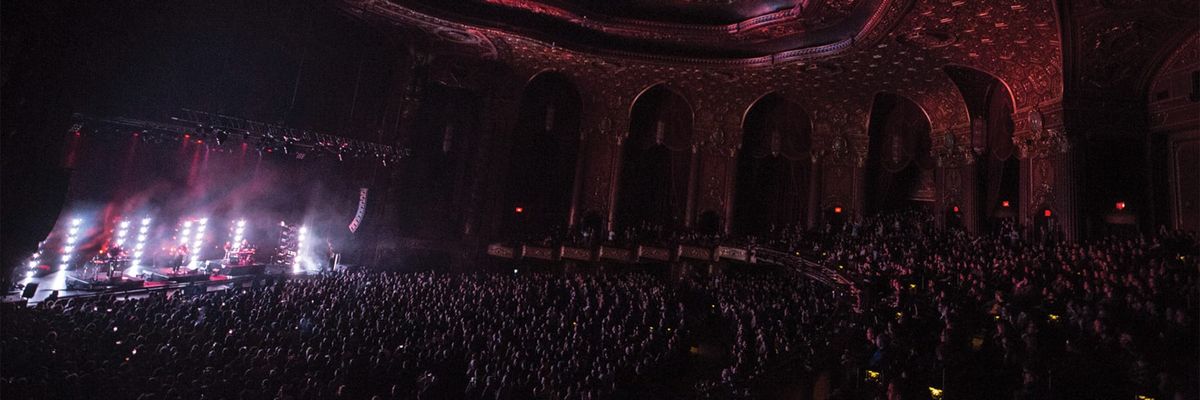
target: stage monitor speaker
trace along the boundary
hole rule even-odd
[[[28,299],[33,297],[36,293],[40,283],[34,282],[26,284],[22,292],[22,297]]]

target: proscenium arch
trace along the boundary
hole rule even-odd
[[[580,143],[579,133],[582,117],[582,97],[576,85],[566,74],[554,71],[543,71],[530,77],[523,88],[516,122],[510,137],[510,148],[500,220],[506,232],[521,234],[535,234],[548,232],[552,229],[565,227],[569,222],[569,215],[575,191]]]
[[[759,97],[747,110],[742,121],[741,147],[738,153],[733,210],[733,229],[740,234],[754,234],[767,233],[770,229],[801,224],[807,215],[811,174],[811,151],[814,125],[811,116],[806,108],[776,92]]]

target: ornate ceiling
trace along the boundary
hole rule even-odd
[[[859,33],[879,10],[883,0],[472,0],[390,0],[395,5],[447,20],[461,21],[479,27],[495,28],[568,47],[615,52],[633,52],[696,57],[743,57],[760,56],[791,49],[830,45],[845,41]]]
[[[883,91],[912,99],[929,118],[936,148],[947,133],[964,136],[969,133],[969,115],[961,93],[946,71],[947,66],[969,68],[995,77],[1008,87],[1013,99],[1018,131],[1023,128],[1025,112],[1040,105],[1062,101],[1064,86],[1064,46],[1054,0],[800,0],[790,6],[788,1],[682,0],[629,0],[606,2],[587,0],[479,0],[475,2],[440,0],[470,7],[430,6],[434,0],[342,0],[347,10],[363,18],[422,31],[441,42],[468,49],[480,56],[504,62],[520,75],[529,77],[544,71],[558,71],[578,85],[585,100],[585,127],[597,127],[595,134],[620,136],[628,121],[628,108],[640,93],[660,83],[682,94],[692,106],[702,147],[726,148],[739,142],[741,118],[759,97],[776,92],[809,110],[815,129],[814,146],[820,147],[821,137],[848,137],[854,148],[865,151],[866,127],[873,97]],[[710,25],[755,15],[754,24]],[[505,11],[491,16],[471,10],[478,8]],[[1128,43],[1120,41],[1099,47],[1128,48]],[[650,10],[679,10],[671,18],[657,17],[670,12]],[[585,31],[605,39],[591,43]],[[559,24],[539,25],[528,22],[535,19]],[[728,26],[749,27],[729,31]],[[816,32],[832,32],[828,38]]]

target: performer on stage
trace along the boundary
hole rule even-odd
[[[335,270],[336,264],[336,254],[331,240],[327,239],[327,270],[331,272]]]
[[[118,246],[114,246],[109,248],[107,252],[106,263],[108,270],[108,278],[111,280],[120,264],[127,257],[124,250]]]
[[[172,269],[173,273],[178,274],[179,270],[183,266],[188,255],[188,247],[184,244],[180,244],[175,250],[174,259],[172,263]]]

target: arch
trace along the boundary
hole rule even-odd
[[[501,222],[507,234],[525,236],[544,233],[567,225],[574,192],[579,151],[582,98],[573,82],[564,74],[553,71],[542,71],[529,79],[522,94],[516,123],[511,135],[507,174],[505,180]]]
[[[622,147],[621,169],[616,206],[617,225],[628,228],[646,224],[666,228],[674,228],[688,225],[690,201],[689,190],[693,180],[693,157],[691,146],[693,142],[693,109],[684,97],[664,84],[656,84],[638,94],[630,108],[629,135]]]
[[[674,88],[666,81],[658,81],[644,87],[635,94],[627,109],[627,114],[632,116],[635,105],[648,93],[650,93],[654,90],[664,90],[673,94],[683,101],[687,106],[689,116],[693,121],[695,117],[694,109],[687,97],[679,90]]]
[[[776,93],[770,93],[758,99],[748,110],[743,120],[743,135],[737,161],[737,175],[733,214],[734,230],[744,234],[765,233],[774,227],[797,224],[804,220],[807,207],[811,164],[810,157],[812,143],[813,125],[810,115],[806,109]]]
[[[907,97],[889,92],[877,92],[873,99],[868,127],[869,147],[866,167],[867,185],[866,210],[870,213],[905,208],[918,205],[927,206],[934,202],[936,188],[933,184],[933,170],[934,164],[931,154],[930,122],[927,113],[914,101]]]
[[[1012,137],[1015,126],[1012,118],[1015,108],[1014,97],[1006,84],[995,76],[974,68],[952,65],[948,65],[942,69],[955,83],[964,102],[968,108],[972,124],[971,134],[967,143],[981,159],[967,170],[973,184],[967,185],[966,189],[973,191],[971,210],[980,209],[979,215],[968,215],[972,220],[967,222],[982,222],[986,225],[994,225],[1011,216],[1007,209],[1001,206],[1001,202],[1019,203],[1019,166]]]
[[[989,71],[975,67],[961,64],[950,63],[944,65],[942,69],[957,85],[959,82],[955,80],[950,71],[955,70],[964,70],[983,75],[988,77],[1004,87],[1005,91],[1009,94],[1008,98],[1009,104],[1013,110],[1019,109],[1012,87],[1008,82],[999,76]]]

